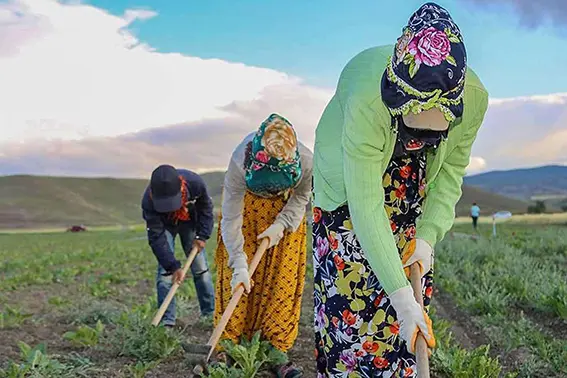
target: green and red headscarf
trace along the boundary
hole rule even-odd
[[[277,114],[271,114],[261,125],[248,147],[244,164],[246,185],[250,191],[260,196],[269,197],[279,195],[296,186],[302,176],[301,162],[296,133],[291,123],[283,117]]]

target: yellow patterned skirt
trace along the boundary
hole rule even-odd
[[[279,244],[266,251],[251,279],[254,284],[251,293],[242,297],[226,327],[221,339],[229,339],[237,343],[242,336],[249,339],[260,329],[264,339],[283,352],[287,352],[293,345],[298,334],[302,296],[305,282],[306,260],[306,218],[294,233],[286,231]],[[244,199],[243,222],[244,249],[250,264],[258,245],[257,237],[271,225],[286,203],[282,197],[266,199],[247,192]],[[231,287],[232,271],[228,266],[228,254],[221,235],[220,225],[217,238],[218,244],[215,256],[217,275],[215,294],[216,301],[214,323],[218,323],[231,298]]]

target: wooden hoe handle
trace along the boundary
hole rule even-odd
[[[430,378],[430,373],[428,351],[428,347],[425,338],[419,332],[416,342],[417,378]],[[410,280],[416,300],[423,309],[423,298],[421,280],[421,270],[418,263],[415,263],[410,266]]]
[[[177,283],[173,283],[165,299],[156,314],[152,321],[152,325],[157,326],[161,320],[165,312],[173,298],[177,290],[180,285]],[[193,247],[189,255],[183,268],[183,273],[186,274],[199,251],[198,247]]]
[[[239,285],[234,292],[219,322],[215,328],[207,344],[207,345],[212,346],[206,360],[207,361],[209,360],[226,326],[241,298],[244,293],[245,289],[243,285]],[[269,242],[269,238],[264,238],[258,248],[249,266],[249,277],[252,277],[257,267],[265,252],[268,248]]]

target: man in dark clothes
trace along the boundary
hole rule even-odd
[[[178,234],[186,257],[195,245],[200,251],[191,266],[191,272],[193,276],[202,317],[211,317],[214,311],[214,289],[204,250],[205,245],[211,234],[213,227],[213,204],[203,180],[198,174],[184,169],[177,169],[169,165],[161,165],[152,172],[150,183],[144,193],[141,204],[144,218],[146,222],[148,242],[158,262],[158,269],[156,279],[158,306],[162,304],[174,281],[181,283],[184,279],[181,262],[175,258],[175,239]],[[176,319],[175,297],[168,307],[161,322],[165,326],[174,327]]]

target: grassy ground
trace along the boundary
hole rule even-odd
[[[40,376],[70,377],[176,377],[189,371],[179,344],[184,339],[194,342],[206,342],[211,330],[209,325],[196,322],[198,311],[193,284],[190,279],[178,291],[180,318],[187,326],[183,329],[169,331],[148,325],[155,312],[155,260],[145,240],[143,228],[79,233],[25,233],[0,235],[0,367],[4,367],[6,377]],[[437,289],[434,295],[434,319],[439,348],[432,357],[433,377],[497,377],[514,371],[521,377],[565,377],[567,313],[567,228],[557,226],[550,230],[548,226],[513,223],[501,223],[497,240],[489,240],[491,224],[480,223],[482,239],[477,241],[462,237],[470,228],[470,224],[456,224],[457,236],[447,237],[436,252]],[[312,318],[312,273],[310,269],[303,304],[300,335],[290,356],[306,369],[306,377],[314,377]],[[215,244],[212,240],[207,247],[211,263]],[[17,375],[25,369],[35,371],[37,375]]]
[[[541,225],[567,225],[567,212],[562,213],[546,214],[513,214],[511,218],[497,220],[497,227],[502,224],[512,224],[520,227],[524,226],[529,227]],[[463,217],[465,216],[456,218],[455,222],[455,226],[472,225],[472,221],[470,217]],[[481,216],[478,221],[480,225],[487,225],[492,227],[492,220],[491,216]],[[470,227],[465,227],[466,231],[471,231]]]

